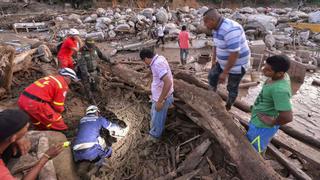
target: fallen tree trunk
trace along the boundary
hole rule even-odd
[[[192,75],[185,72],[177,72],[174,77],[180,79],[181,79],[191,84],[194,84],[195,86],[203,88],[208,90],[209,89],[209,85],[201,81],[200,81]],[[238,100],[236,100],[234,104],[234,106],[246,112],[251,112],[251,110],[250,105],[242,101]],[[228,97],[228,94],[225,92],[221,90],[217,90],[218,94],[220,95],[222,99],[226,101]]]
[[[209,131],[215,138],[237,166],[238,172],[243,179],[281,179],[281,177],[274,171],[270,165],[266,163],[258,153],[252,147],[249,142],[233,121],[232,117],[224,110],[220,97],[215,93],[207,91],[179,80],[174,80],[175,93],[178,97],[202,115],[204,121],[198,122],[201,126],[203,128]],[[143,74],[131,70],[119,65],[113,67],[114,75],[118,76],[130,84],[144,89],[146,88],[145,83],[141,78]],[[218,117],[221,121],[217,119]]]
[[[272,142],[273,143],[282,147],[296,154],[310,163],[316,166],[316,167],[320,167],[320,152],[307,144],[304,143],[300,141],[289,136],[281,130],[278,130],[277,134],[273,137]],[[250,119],[250,115],[234,108],[229,112],[231,112],[233,116],[241,122],[244,126],[248,127],[248,126]]]

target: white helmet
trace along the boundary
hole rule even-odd
[[[69,35],[75,36],[80,34],[78,30],[73,28],[69,30]]]
[[[90,105],[86,110],[86,115],[92,114],[97,112],[101,112],[100,111],[98,107],[94,105]]]
[[[64,68],[59,70],[59,74],[63,76],[68,76],[73,80],[76,82],[79,81],[79,80],[74,70],[73,70],[69,68]]]

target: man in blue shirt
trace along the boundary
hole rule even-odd
[[[228,98],[226,105],[226,109],[230,110],[236,99],[238,95],[238,90],[239,84],[246,71],[249,67],[250,63],[250,51],[243,28],[240,24],[230,19],[224,18],[220,15],[216,9],[209,9],[204,15],[204,22],[207,28],[213,31],[213,41],[214,43],[212,61],[212,68],[208,76],[210,86],[216,92],[218,83],[225,83],[227,76],[228,78],[228,82],[227,89],[229,93]]]
[[[87,161],[94,162],[98,165],[102,165],[104,159],[110,157],[112,153],[112,148],[108,147],[103,137],[100,136],[100,132],[102,128],[109,130],[112,136],[124,137],[128,130],[128,127],[123,129],[117,124],[111,122],[107,119],[99,115],[100,112],[97,106],[92,105],[87,108],[86,112],[86,116],[81,119],[77,135],[73,143],[73,148],[72,146],[74,158],[75,161]]]

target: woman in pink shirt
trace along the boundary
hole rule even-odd
[[[185,25],[182,26],[182,30],[179,34],[179,38],[178,41],[180,49],[180,57],[181,63],[182,65],[186,64],[187,56],[188,56],[189,44],[189,42],[191,46],[191,41],[189,41],[189,33],[185,30],[187,29]]]

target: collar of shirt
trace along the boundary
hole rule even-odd
[[[153,58],[150,64],[150,68],[152,66],[159,56],[157,53]]]
[[[213,31],[218,31],[219,30],[221,26],[224,21],[224,18],[222,17],[220,18],[217,28]]]

